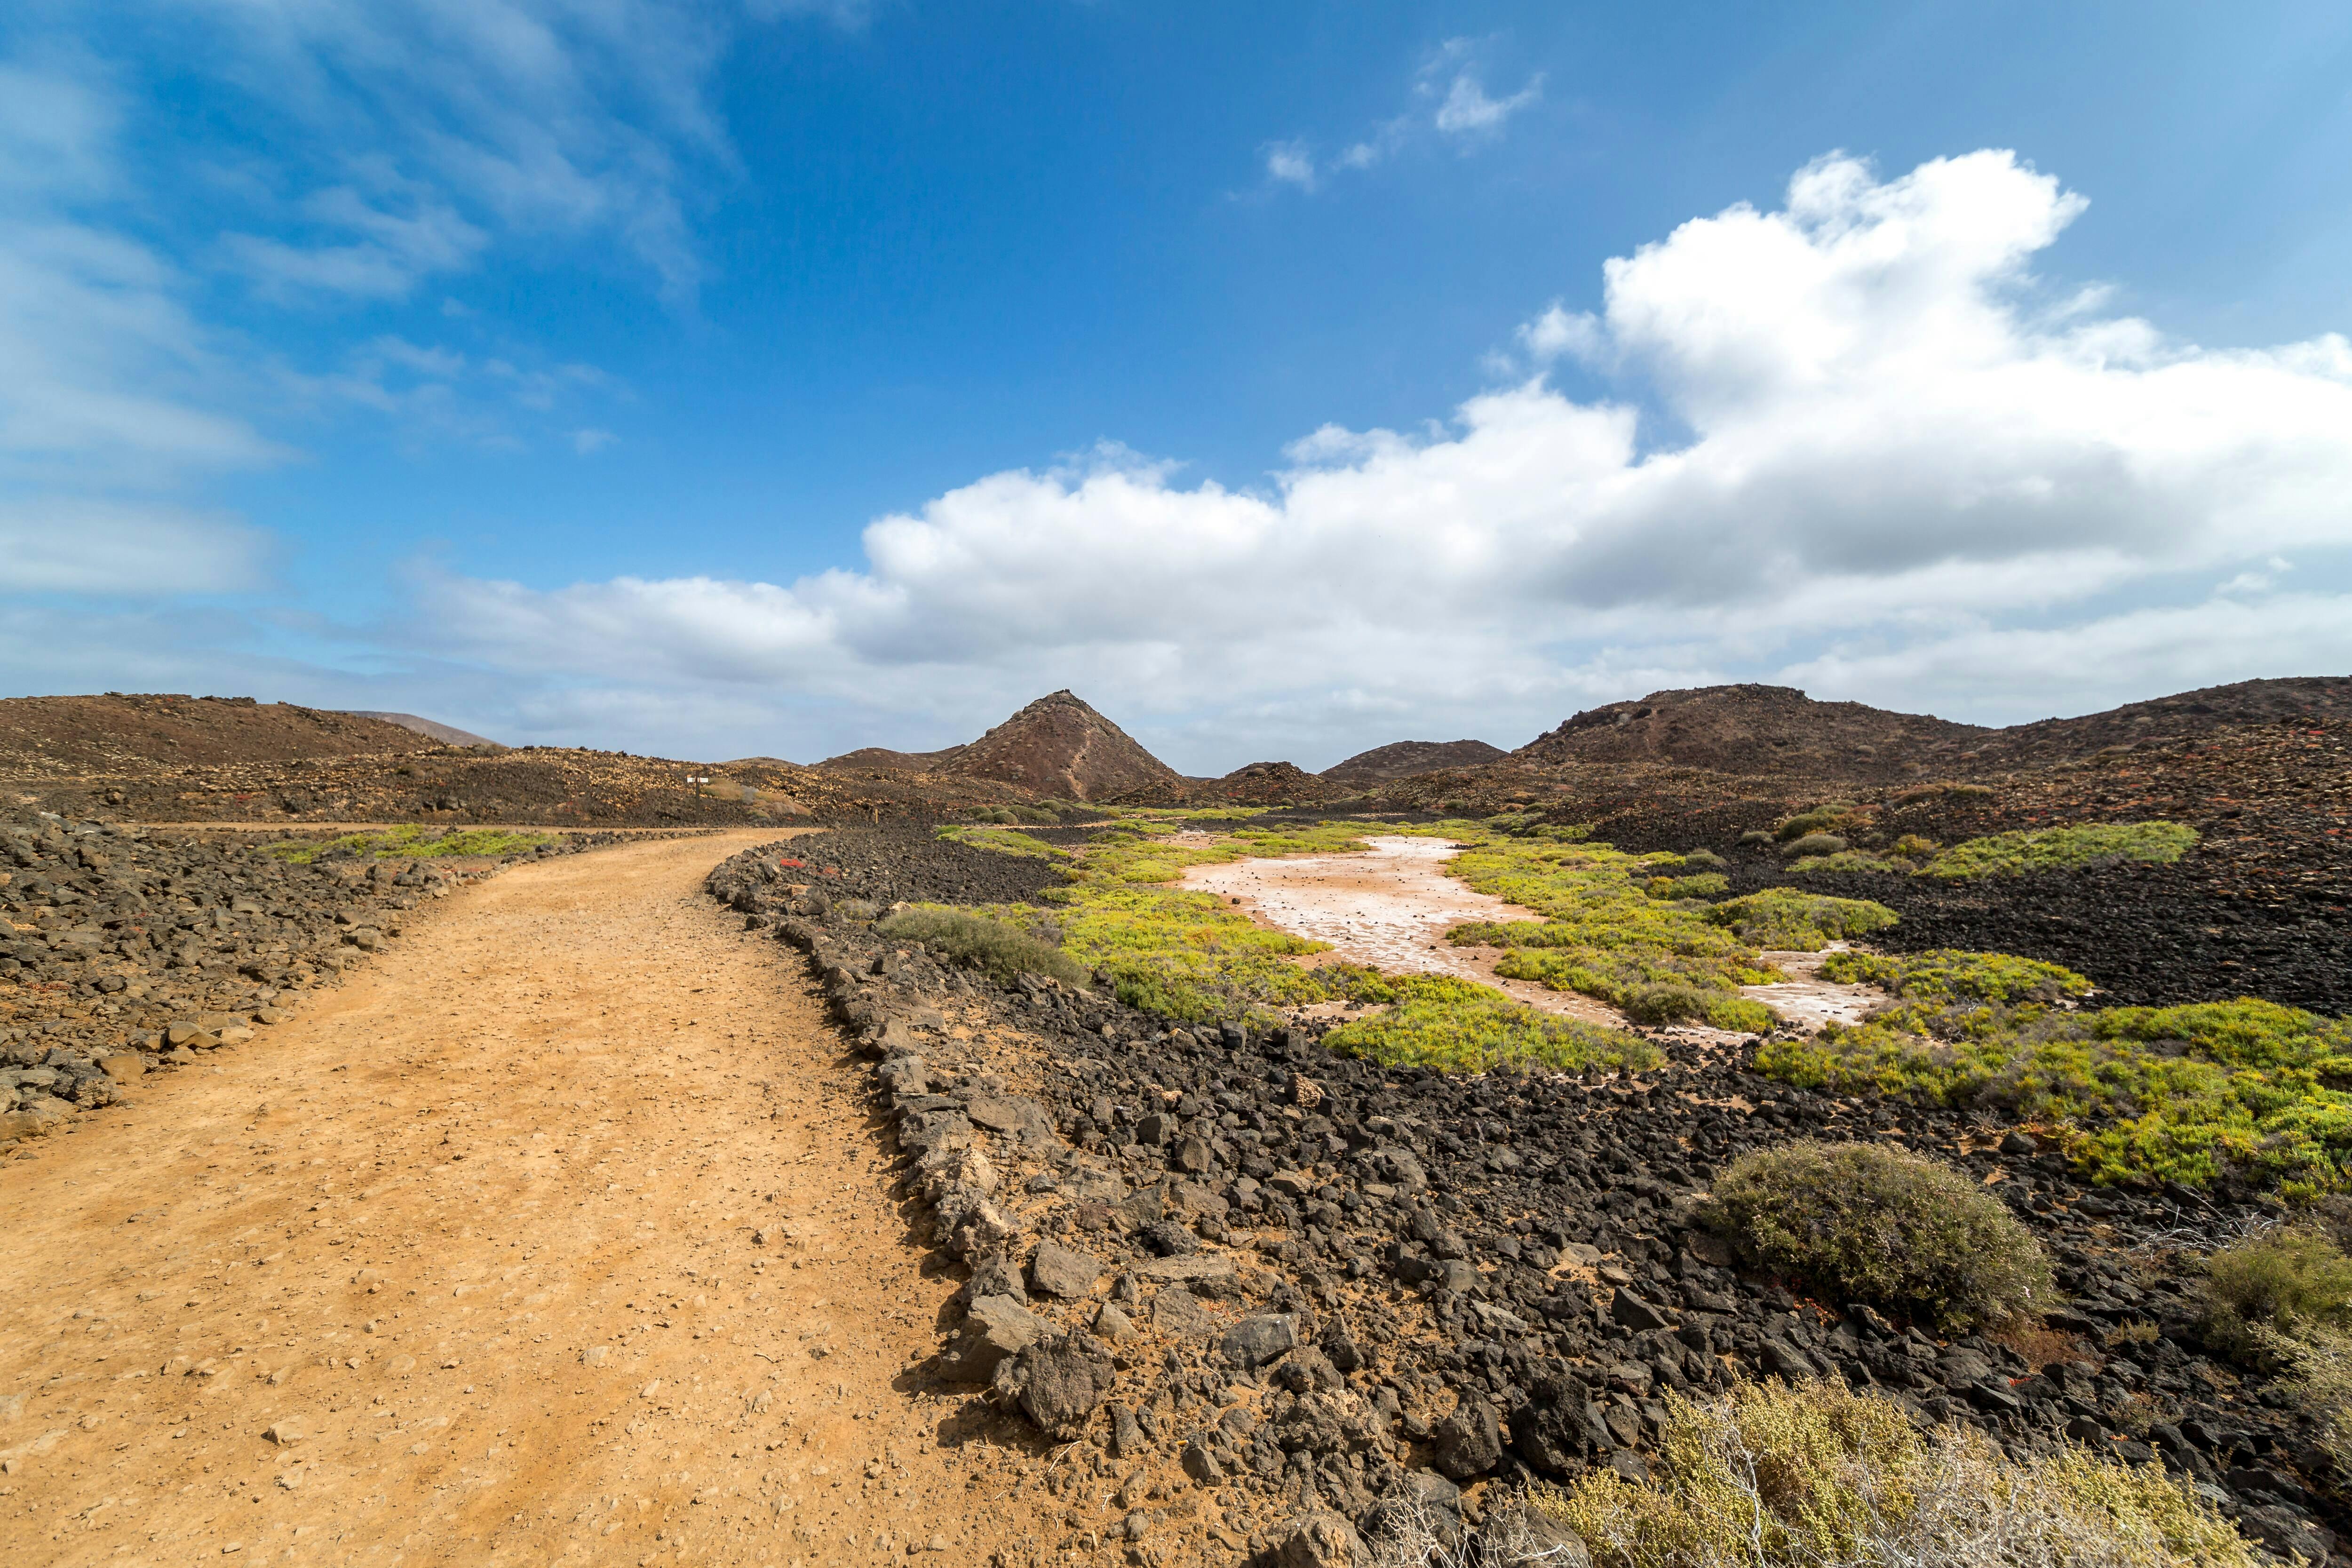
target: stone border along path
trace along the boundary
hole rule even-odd
[[[1612,1027],[1629,1027],[1622,1013],[1593,998],[1496,974],[1504,948],[1452,945],[1444,939],[1448,928],[1471,921],[1541,921],[1541,914],[1469,888],[1442,868],[1461,847],[1455,841],[1416,836],[1366,836],[1370,852],[1256,858],[1187,868],[1181,886],[1222,896],[1264,924],[1332,945],[1328,959],[1359,962],[1388,972],[1412,971],[1448,974],[1494,987],[1531,1006]],[[1763,955],[1792,976],[1789,981],[1739,988],[1739,994],[1781,1010],[1789,1026],[1811,1033],[1830,1020],[1851,1023],[1889,997],[1875,986],[1837,984],[1819,978],[1821,952],[1772,952]],[[1735,1032],[1687,1025],[1659,1032],[1720,1045],[1747,1037]],[[1369,1010],[1330,1002],[1307,1010],[1312,1016],[1342,1016]]]
[[[373,965],[273,1033],[269,1048],[226,1047],[168,1093],[97,1113],[110,1132],[26,1145],[0,1173],[0,1553],[12,1564],[239,1561],[366,1564],[597,1563],[814,1564],[917,1560],[977,1563],[1027,1549],[1035,1513],[999,1473],[1038,1449],[1033,1436],[958,1395],[938,1400],[919,1373],[955,1283],[920,1268],[887,1196],[863,1092],[792,952],[745,935],[695,891],[716,854],[778,837],[772,826],[703,839],[653,841],[521,866],[455,896],[394,961]]]

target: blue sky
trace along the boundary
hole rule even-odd
[[[622,0],[184,0],[89,5],[32,2],[0,21],[0,675],[6,690],[177,689],[419,711],[501,737],[720,758],[961,740],[1040,690],[1073,686],[1189,772],[1282,755],[1313,767],[1394,738],[1524,740],[1579,708],[1668,685],[1748,679],[1994,723],[2087,710],[2193,685],[2352,666],[2352,16],[2323,5],[1727,6],[714,4]]]

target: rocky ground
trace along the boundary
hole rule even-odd
[[[1133,1563],[1258,1556],[1281,1564],[1342,1561],[1327,1545],[1412,1502],[1474,1521],[1517,1481],[1570,1478],[1600,1464],[1639,1477],[1663,1416],[1662,1390],[1719,1390],[1733,1377],[1831,1375],[1886,1391],[1922,1417],[1976,1425],[2016,1452],[2072,1439],[2186,1474],[2274,1551],[2327,1558],[2343,1519],[2326,1496],[2339,1481],[2277,1391],[2206,1353],[2181,1282],[2158,1265],[2167,1248],[2227,1237],[2259,1212],[2226,1199],[2087,1190],[2028,1136],[1935,1111],[1828,1100],[1757,1077],[1750,1047],[1714,1054],[1668,1043],[1669,1066],[1634,1079],[1466,1077],[1377,1068],[1322,1051],[1310,1023],[1262,1034],[1180,1028],[1092,991],[1031,978],[1003,988],[879,942],[855,910],[811,905],[777,861],[821,855],[805,840],[738,855],[711,874],[709,891],[808,956],[847,1036],[873,1060],[871,1095],[939,1257],[970,1276],[938,1365],[1027,1415],[1081,1480],[1055,1547],[1119,1542]],[[1742,1274],[1687,1210],[1717,1167],[1743,1151],[1802,1136],[1881,1138],[1956,1160],[2000,1194],[2052,1253],[2071,1301],[2038,1329],[2003,1338],[1943,1340],[1858,1306],[1800,1299],[1774,1279]],[[952,897],[925,878],[934,852],[907,840],[901,870],[866,884],[912,900]],[[969,1059],[975,1030],[1011,1043],[990,1061]]]
[[[376,858],[331,853],[306,866],[284,863],[246,842],[38,816],[0,828],[0,1144],[56,1131],[80,1114],[113,1104],[145,1074],[193,1065],[208,1052],[282,1023],[315,991],[337,984],[349,967],[397,946],[421,905],[512,862],[570,854],[612,841],[610,836],[581,835],[501,859]]]

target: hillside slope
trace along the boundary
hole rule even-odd
[[[1500,761],[1511,753],[1481,741],[1465,739],[1448,742],[1412,741],[1394,742],[1358,753],[1316,775],[1335,784],[1360,785],[1446,769],[1470,767]]]
[[[438,748],[436,739],[383,719],[280,703],[261,704],[249,698],[197,698],[182,695],[110,693],[98,696],[31,697],[0,700],[0,777],[50,778],[139,771],[151,765],[206,765],[420,752]]]

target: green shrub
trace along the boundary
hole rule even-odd
[[[1771,831],[1761,829],[1751,829],[1741,832],[1737,842],[1741,847],[1769,847],[1776,842]]]
[[[2158,863],[2176,862],[2200,840],[2195,829],[2166,820],[2125,825],[2099,824],[2007,833],[1965,841],[1936,856],[1924,868],[1925,875],[1955,879],[2031,874],[2126,860]]]
[[[1773,1028],[1779,1018],[1766,1004],[1682,982],[1666,981],[1643,984],[1624,989],[1616,1003],[1633,1022],[1656,1026],[1696,1022],[1732,1032],[1759,1033]]]
[[[1818,872],[1854,872],[1892,875],[1908,875],[1915,869],[1908,862],[1891,860],[1867,851],[1847,850],[1827,855],[1803,857],[1794,861],[1789,868],[1794,874],[1809,874]]]
[[[1808,1040],[1769,1040],[1757,1054],[1757,1069],[1791,1083],[1842,1093],[1872,1091],[1929,1102],[2001,1110],[2017,1119],[2072,1126],[2067,1146],[2078,1167],[2100,1182],[2151,1178],[2203,1186],[2228,1171],[2300,1197],[2352,1186],[2352,1095],[2337,1086],[2352,1080],[2352,1025],[2261,1000],[2070,1012],[2040,1002],[1899,1002],[1853,1026],[1831,1024]]]
[[[1704,872],[1699,874],[1681,877],[1659,877],[1650,879],[1645,885],[1645,891],[1653,898],[1671,900],[1712,898],[1728,891],[1728,879],[1719,873]]]
[[[2028,1320],[2056,1300],[2050,1267],[2039,1246],[2002,1205],[1955,1167],[1895,1149],[1867,1144],[1802,1142],[1743,1156],[1719,1174],[1697,1217],[1726,1237],[1752,1262],[1804,1279],[1836,1301],[1861,1300],[1954,1331]]]
[[[1918,1430],[1891,1399],[1819,1381],[1799,1384],[1753,1384],[1702,1405],[1669,1393],[1649,1484],[1629,1482],[1609,1466],[1595,1466],[1567,1489],[1537,1489],[1529,1505],[1576,1531],[1597,1568],[2253,1568],[2266,1561],[2188,1479],[2168,1477],[2158,1463],[2132,1467],[2070,1444],[2045,1455],[2011,1458],[1988,1436],[1958,1426]]]
[[[1020,925],[960,910],[938,906],[917,906],[887,918],[876,929],[887,941],[921,943],[945,960],[1007,983],[1022,974],[1045,975],[1071,985],[1084,984],[1087,972],[1067,954]]]
[[[1757,948],[1787,952],[1817,952],[1832,941],[1854,939],[1897,923],[1895,911],[1878,902],[1838,898],[1785,887],[1774,887],[1715,905],[1705,913],[1709,921],[1729,928],[1744,942]]]
[[[1999,953],[1943,949],[1906,954],[1886,955],[1851,952],[1832,953],[1822,962],[1821,975],[1832,982],[1877,985],[1903,999],[1944,1004],[1958,1001],[2007,1003],[2048,1002],[2087,994],[2095,988],[2087,978],[2058,965]]]
[[[1941,847],[1937,841],[1916,834],[1905,834],[1898,837],[1891,847],[1890,853],[1896,856],[1916,859],[1922,859],[1934,856]]]
[[[1682,858],[1686,867],[1695,867],[1708,870],[1717,870],[1727,868],[1728,863],[1723,857],[1701,847],[1688,851]]]
[[[1780,853],[1787,857],[1820,857],[1839,854],[1848,849],[1847,840],[1836,835],[1824,832],[1813,832],[1783,843]]]
[[[2340,1331],[2352,1327],[2352,1262],[2331,1238],[2315,1229],[2297,1226],[2267,1230],[2215,1251],[2205,1259],[2200,1291],[2205,1338],[2216,1348],[2242,1360],[2267,1360],[2262,1331],[2295,1338],[2315,1328]]]
[[[1814,808],[1788,817],[1777,826],[1773,835],[1779,841],[1786,843],[1833,828],[1845,821],[1850,809],[1841,804]]]
[[[1322,1043],[1332,1051],[1391,1066],[1430,1066],[1455,1071],[1479,1072],[1504,1066],[1569,1071],[1651,1068],[1662,1059],[1656,1048],[1637,1037],[1531,1008],[1496,990],[1447,975],[1367,976],[1359,989],[1360,999],[1391,1003],[1383,1012],[1330,1031]]]

